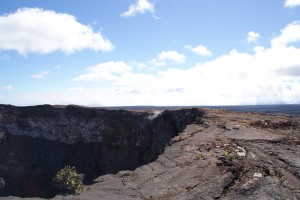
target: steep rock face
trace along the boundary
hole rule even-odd
[[[94,184],[85,187],[88,188],[79,195],[57,195],[53,200],[136,200],[247,200],[281,200],[285,199],[294,200],[300,200],[300,117],[277,116],[253,113],[236,113],[223,110],[213,110],[206,110],[204,115],[199,122],[188,125],[186,129],[177,136],[172,139],[163,152],[155,161],[131,171],[121,171],[116,174],[109,174],[96,178]],[[260,127],[260,121],[269,121],[266,126]],[[281,124],[281,126],[274,126],[274,124]],[[18,200],[14,198],[10,200]]]
[[[29,107],[17,107],[5,105],[0,105],[0,175],[6,186],[0,188],[0,196],[15,195],[13,196],[28,197],[32,196],[41,197],[50,197],[57,192],[52,183],[52,178],[57,171],[67,165],[73,165],[81,173],[86,175],[85,182],[89,183],[95,178],[104,174],[117,172],[126,169],[132,170],[141,165],[154,161],[163,150],[166,144],[189,124],[202,116],[202,112],[196,109],[192,109],[172,111],[165,111],[159,114],[154,112],[139,112],[77,107],[78,106],[55,107],[48,105]]]

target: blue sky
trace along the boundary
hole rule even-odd
[[[300,103],[300,0],[263,1],[259,0],[228,0],[222,1],[208,0],[84,0],[68,1],[42,0],[0,0],[0,103],[17,105],[56,104],[75,104],[91,106],[158,105],[232,105],[257,104]]]

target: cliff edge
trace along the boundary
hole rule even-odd
[[[7,167],[14,167],[15,173],[27,172],[26,180],[39,180],[38,176],[44,177],[43,166],[28,166],[25,155],[17,146],[21,144],[25,145],[22,150],[27,149],[37,143],[41,145],[38,160],[31,156],[31,160],[51,165],[56,161],[53,172],[65,164],[74,164],[81,172],[85,171],[90,179],[84,191],[78,195],[63,195],[55,193],[46,194],[46,188],[32,186],[34,181],[27,183],[28,189],[34,190],[22,197],[33,196],[29,199],[39,199],[37,194],[44,192],[40,195],[54,195],[46,197],[57,200],[66,199],[137,200],[159,200],[234,199],[238,200],[249,199],[300,199],[300,118],[293,116],[270,115],[257,113],[238,113],[220,109],[191,109],[160,112],[110,111],[98,109],[72,107],[60,108],[48,108],[49,119],[38,114],[45,111],[31,111],[25,115],[19,108],[11,108],[3,107],[0,113],[0,133],[2,131],[0,161],[0,177],[9,178],[15,178]],[[89,127],[86,134],[98,133],[98,136],[83,136],[83,132],[75,133],[79,136],[74,136],[65,129],[60,129],[67,137],[58,135],[52,136],[49,140],[47,129],[40,125],[53,121],[58,116],[62,116],[55,123],[48,126],[54,130],[56,125],[60,123],[66,123],[68,128],[72,126],[67,123],[74,122],[72,132],[76,131],[77,127]],[[2,199],[20,199],[15,195],[4,194],[5,185],[2,189]],[[88,121],[81,121],[89,117],[96,120],[94,130],[91,124],[85,125]],[[19,194],[24,190],[25,180],[24,184],[19,184]],[[100,119],[109,119],[109,123],[103,122],[100,129]],[[16,125],[21,114],[23,121]],[[51,160],[47,159],[52,156],[56,157]],[[15,116],[8,120],[7,116]],[[22,165],[27,165],[26,171]],[[76,156],[83,160],[76,160]],[[28,151],[32,153],[35,149]],[[35,120],[40,120],[38,124]],[[36,177],[32,178],[33,173]]]

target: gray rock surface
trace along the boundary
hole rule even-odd
[[[300,199],[300,117],[277,116],[254,113],[237,113],[221,110],[206,109],[201,111],[206,115],[197,117],[180,133],[170,139],[163,152],[152,162],[140,166],[133,170],[122,170],[116,173],[103,175],[95,178],[92,184],[86,186],[85,190],[80,195],[58,195],[52,198],[56,200],[86,200],[90,199],[113,200],[179,200],[220,199],[228,200],[265,199],[286,199],[295,200]],[[260,126],[262,120],[270,121],[269,125]],[[2,199],[15,200],[19,197],[3,197]]]

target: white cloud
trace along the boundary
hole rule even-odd
[[[269,47],[255,46],[253,53],[246,53],[240,52],[234,49],[228,53],[209,61],[198,64],[188,69],[174,69],[170,68],[159,72],[155,74],[137,73],[131,70],[127,70],[123,73],[115,74],[114,78],[110,79],[109,86],[104,89],[86,92],[82,97],[82,103],[93,104],[97,101],[99,105],[213,105],[246,104],[263,104],[286,103],[300,103],[300,49],[292,46],[287,46],[288,42],[283,45],[277,45]],[[293,36],[282,30],[280,35],[274,38],[286,38],[287,41],[294,41]],[[93,102],[86,102],[84,96],[89,95],[88,92],[93,93]],[[171,58],[164,54],[160,54],[157,58]],[[283,30],[289,30],[291,24],[286,26]]]
[[[14,87],[13,89],[13,86],[9,85],[6,86],[5,85],[2,89],[6,91],[13,91]]]
[[[15,102],[10,101],[9,103],[20,104],[36,99],[39,104],[49,103],[56,104],[80,104],[92,106],[111,106],[134,105],[203,105],[258,104],[300,103],[300,48],[295,46],[287,45],[291,42],[281,42],[280,45],[273,45],[265,47],[261,46],[254,47],[254,51],[251,53],[240,52],[234,49],[227,53],[221,56],[185,69],[177,69],[171,68],[154,73],[138,73],[133,70],[132,67],[124,62],[114,62],[102,63],[93,67],[87,68],[87,73],[75,77],[74,80],[81,81],[95,81],[106,80],[104,84],[95,84],[93,88],[86,88],[79,92],[70,91],[50,94],[45,92],[38,94],[31,94],[25,93],[14,98]],[[287,34],[293,23],[286,26],[271,42],[275,41],[279,38],[285,38],[285,41],[295,41],[293,34]],[[1,98],[2,102],[7,102],[4,95]]]
[[[190,45],[185,45],[185,48],[190,50],[195,53],[201,56],[212,56],[212,52],[208,50],[209,49],[205,46],[201,45],[195,46],[197,47],[193,47]]]
[[[154,5],[147,0],[139,0],[134,4],[130,5],[129,9],[125,12],[120,15],[120,16],[125,17],[133,17],[137,15],[138,14],[144,14],[146,12],[154,13],[155,12],[154,7]]]
[[[295,43],[300,41],[300,24],[299,20],[288,25],[283,29],[281,30],[281,34],[278,36],[274,38],[273,38],[271,42],[272,46],[279,46],[283,45],[284,46],[291,44],[291,43]]]
[[[248,33],[247,38],[247,42],[250,43],[256,42],[260,37],[260,34],[256,32],[251,31],[249,32]]]
[[[285,3],[285,7],[295,7],[300,5],[300,0],[286,0]]]
[[[128,63],[132,66],[133,66],[137,69],[140,70],[147,69],[148,68],[146,64],[145,63],[137,62],[132,62]]]
[[[35,79],[44,79],[48,76],[50,71],[48,70],[46,71],[42,71],[35,74],[32,74],[31,77]]]
[[[184,63],[185,61],[185,57],[184,55],[179,53],[176,51],[162,51],[158,56],[158,60],[169,60],[179,63]]]
[[[168,63],[165,62],[169,61],[177,63],[185,63],[186,58],[184,54],[181,54],[176,51],[162,51],[158,56],[150,61],[150,65],[151,64],[155,66],[164,66]]]
[[[110,51],[114,48],[110,41],[107,39],[99,32],[94,32],[92,28],[88,25],[83,25],[76,20],[74,16],[49,10],[45,10],[37,8],[20,8],[16,12],[6,15],[0,16],[0,50],[14,50],[23,55],[27,55],[29,53],[37,53],[44,54],[56,51],[61,51],[67,53],[72,53],[84,49],[90,49],[96,51]]]
[[[78,81],[115,81],[117,80],[119,75],[127,73],[131,71],[132,67],[124,62],[120,62],[112,61],[111,62],[103,63],[90,67],[87,68],[88,73],[75,77],[73,80]]]

